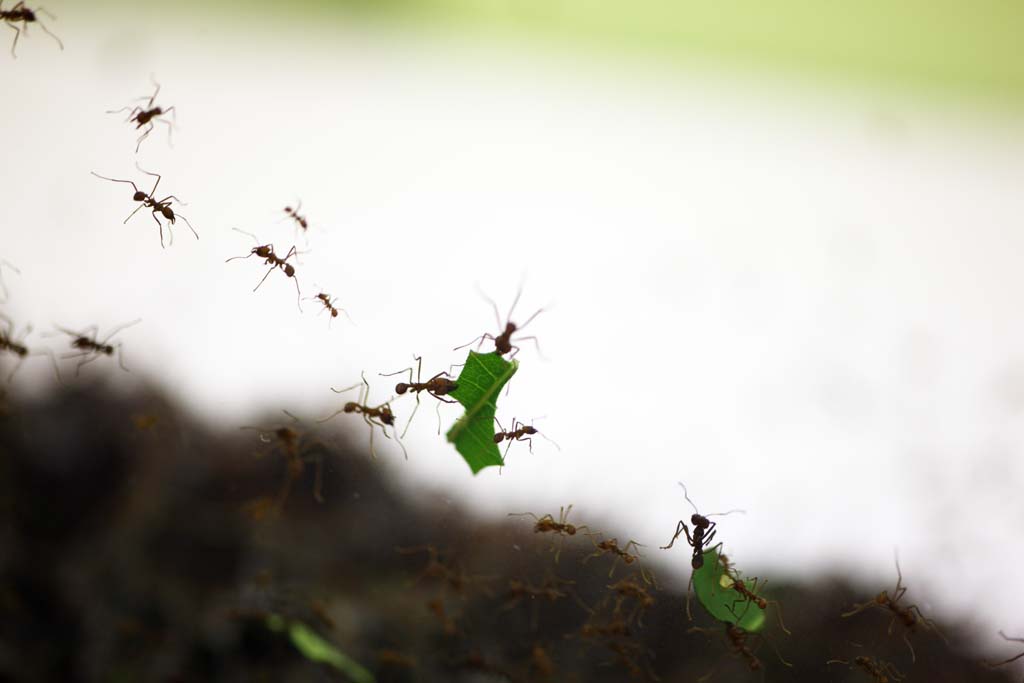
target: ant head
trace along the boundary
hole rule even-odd
[[[506,435],[502,432],[498,432],[497,434],[496,432],[493,439],[495,444],[501,443]]]
[[[398,395],[403,395],[409,390],[410,386],[409,384],[403,382],[397,384],[395,390]]]
[[[323,292],[316,294],[316,298],[319,299],[325,303],[329,303],[329,294]]]
[[[169,206],[162,206],[160,210],[161,213],[165,218],[173,223],[175,219],[175,216],[172,210]]]
[[[380,413],[379,415],[381,422],[389,426],[394,426],[395,420],[395,416],[388,405],[385,405],[380,408]]]
[[[152,116],[158,116],[162,114],[163,112],[162,108],[158,106],[154,107],[151,111]]]
[[[756,603],[758,607],[762,610],[765,610],[767,606],[767,601],[763,598],[757,598]]]
[[[109,355],[113,355],[115,350],[114,346],[108,344],[99,348],[100,352]]]
[[[875,597],[875,602],[880,605],[885,605],[891,602],[887,591],[884,590]]]
[[[356,402],[350,401],[345,404],[343,408],[343,412],[350,413],[354,412],[358,410],[359,406]]]
[[[251,252],[262,258],[266,258],[270,256],[272,252],[271,245],[260,245],[252,248]]]
[[[287,277],[294,277],[295,270],[291,264],[285,264],[284,270]]]
[[[710,526],[710,522],[705,516],[695,513],[691,517],[691,524],[697,527],[706,528]]]
[[[133,195],[133,200],[139,202],[144,201],[148,196],[145,192],[137,191]]]
[[[22,7],[23,16],[25,22],[32,22],[37,21],[37,19],[34,11],[26,7]]]

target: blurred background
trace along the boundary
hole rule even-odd
[[[131,414],[129,395],[164,406],[159,442],[179,468],[197,466],[189,445],[196,430],[236,440],[239,453],[269,448],[239,426],[281,424],[285,408],[310,424],[348,401],[329,392],[368,377],[377,403],[392,395],[394,378],[379,378],[423,355],[426,378],[465,358],[452,348],[500,328],[486,294],[504,315],[522,286],[514,321],[541,309],[518,356],[521,366],[498,410],[503,424],[530,419],[552,440],[512,445],[506,467],[474,475],[442,436],[428,396],[404,440],[410,456],[377,435],[377,457],[361,476],[383,478],[398,500],[449,511],[505,552],[520,544],[506,525],[508,512],[554,512],[572,502],[577,521],[644,544],[644,557],[667,585],[686,589],[687,550],[657,551],[691,510],[676,482],[683,481],[702,512],[746,510],[720,521],[718,540],[746,572],[797,585],[836,575],[858,587],[851,603],[895,585],[897,548],[910,602],[945,624],[963,628],[958,646],[996,657],[1014,653],[995,633],[1024,634],[1024,617],[1011,580],[1024,557],[1021,442],[1024,419],[1024,322],[1017,312],[1024,205],[1024,58],[1018,45],[1024,10],[1013,2],[862,4],[825,7],[793,0],[771,3],[416,0],[320,2],[49,3],[40,18],[65,47],[33,25],[0,61],[4,162],[0,167],[0,258],[7,260],[5,316],[33,327],[28,346],[68,351],[54,327],[109,329],[142,317],[118,336],[130,374],[101,358],[60,390],[46,357],[29,357],[7,388],[10,461],[33,453],[32,429],[97,404]],[[148,210],[121,224],[135,206],[128,185],[104,182],[89,172],[152,186],[135,165],[163,175],[157,195],[178,196],[199,240],[179,221],[165,250]],[[294,242],[302,297],[328,291],[353,320],[327,318],[316,300],[297,305],[294,283],[275,272],[253,293],[266,268],[246,256],[254,244],[243,229],[284,253]],[[176,107],[173,148],[160,124],[135,154],[136,129],[113,111],[153,94],[153,79],[162,86],[156,104]],[[366,457],[367,426],[342,414],[333,421],[350,459]],[[442,543],[425,530],[418,538],[369,538],[382,552],[400,543]],[[324,490],[351,492],[330,482],[348,467],[327,459]],[[310,228],[302,232],[282,211],[299,203]],[[294,488],[308,519],[317,518],[308,486]],[[403,426],[413,403],[406,397],[393,405]],[[245,495],[224,503],[241,519]],[[442,406],[444,431],[460,414]],[[834,681],[854,673],[832,666]]]

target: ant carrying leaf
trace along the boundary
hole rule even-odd
[[[513,359],[520,349],[513,342],[512,335],[520,331],[545,310],[539,309],[520,325],[511,321],[511,316],[518,302],[522,292],[521,285],[506,318],[506,322],[502,324],[496,303],[482,292],[478,290],[481,296],[491,304],[494,310],[498,327],[504,329],[496,336],[485,333],[466,344],[455,347],[454,351],[471,345],[475,342],[479,342],[477,346],[478,351],[484,340],[491,339],[495,344],[495,354],[501,356],[509,355],[509,360]],[[540,355],[539,343],[535,336],[517,338],[515,341],[533,340]]]

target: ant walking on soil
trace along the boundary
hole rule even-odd
[[[912,661],[916,661],[916,656],[908,636],[920,623],[925,628],[933,630],[945,641],[945,637],[937,627],[934,622],[924,617],[919,608],[914,604],[905,607],[899,604],[908,589],[902,585],[902,575],[897,554],[895,560],[898,577],[898,582],[891,596],[887,591],[883,590],[872,600],[856,605],[850,610],[840,615],[844,618],[852,616],[873,607],[889,610],[893,615],[888,630],[890,635],[897,620],[903,623],[905,630],[902,638],[910,650],[912,657]]]
[[[458,402],[444,397],[458,389],[458,383],[452,379],[448,372],[443,371],[438,373],[425,382],[421,382],[422,357],[414,355],[413,357],[417,364],[416,381],[412,381],[412,366],[392,373],[381,373],[380,376],[393,376],[408,372],[409,382],[401,382],[396,385],[395,390],[398,395],[404,395],[408,392],[414,392],[416,396],[416,404],[401,435],[403,439],[420,404],[420,392],[425,391],[442,402],[454,404]],[[441,430],[440,402],[437,406],[438,422],[438,435]]]
[[[679,482],[684,491],[684,496],[691,505],[695,511],[691,518],[691,523],[694,528],[692,538],[686,524],[681,519],[678,523],[676,531],[669,544],[660,548],[664,550],[670,549],[681,534],[685,533],[688,544],[693,548],[693,554],[691,564],[694,570],[700,569],[704,562],[703,555],[705,546],[709,545],[715,534],[716,523],[709,520],[709,516],[722,516],[737,512],[743,513],[745,511],[736,509],[723,513],[713,513],[707,516],[699,514],[695,505],[689,497],[685,485]]]
[[[550,513],[538,518],[533,512],[515,513],[509,513],[509,516],[532,516],[535,520],[534,533],[546,533],[551,532],[559,536],[563,543],[565,536],[573,536],[578,532],[589,528],[584,525],[577,526],[566,522],[573,506],[571,503],[568,507],[561,507],[558,521]],[[562,544],[560,542],[555,555],[555,561],[558,562]]]
[[[380,427],[385,437],[391,439],[386,430],[388,426],[395,427],[395,416],[390,407],[390,400],[377,406],[371,406],[367,404],[370,388],[364,374],[362,374],[362,382],[343,389],[330,388],[334,393],[343,393],[356,388],[360,388],[359,394],[356,401],[349,401],[339,410],[318,422],[325,422],[342,413],[351,414],[359,414],[370,428],[370,449],[372,457],[376,457],[373,441],[375,427]],[[407,460],[408,454],[396,430],[395,439],[401,448]]]
[[[321,311],[321,315],[325,310],[330,312],[329,326],[333,319],[337,317],[340,312],[344,313],[346,317],[349,321],[354,323],[348,313],[343,309],[336,308],[334,304],[338,297],[332,298],[329,293],[321,292],[314,297],[307,297],[306,300],[319,300],[323,307]]]
[[[847,660],[836,659],[828,660],[825,664],[829,664],[839,663],[849,665],[851,668],[858,667],[862,669],[878,683],[897,683],[905,678],[892,663],[880,661],[873,657],[861,656],[856,656],[852,662]]]
[[[120,331],[139,323],[142,319],[137,319],[128,323],[118,326],[102,340],[98,340],[98,327],[94,325],[89,327],[83,332],[78,332],[57,326],[58,331],[72,337],[71,346],[78,351],[62,355],[61,358],[83,358],[76,366],[76,377],[84,365],[105,355],[112,357],[116,352],[119,366],[125,371],[129,371],[123,362],[122,343],[110,344],[110,340]]]
[[[164,109],[159,106],[154,106],[154,101],[160,90],[161,86],[153,80],[156,89],[149,98],[145,108],[137,106],[133,108],[123,107],[118,110],[109,110],[105,113],[119,113],[130,109],[129,118],[124,121],[136,123],[136,131],[144,126],[148,126],[137,140],[136,152],[137,154],[143,140],[147,138],[154,128],[154,121],[158,121],[168,126],[168,138],[170,144],[173,127],[172,123],[164,119],[157,119],[160,115],[171,114],[176,119],[175,106]],[[143,96],[140,100],[148,99]]]
[[[110,178],[93,172],[90,173],[99,178],[113,182],[131,184],[134,189],[133,201],[142,203],[123,221],[124,225],[143,207],[150,208],[154,220],[159,225],[161,246],[164,247],[163,234],[163,225],[157,217],[158,212],[168,221],[168,231],[170,235],[170,243],[173,244],[173,235],[170,226],[174,224],[177,218],[184,220],[197,239],[200,238],[186,217],[173,211],[170,205],[172,199],[183,205],[187,205],[174,195],[169,195],[160,200],[156,200],[154,194],[162,178],[159,174],[147,172],[136,164],[138,170],[157,179],[150,193],[140,191],[133,181]]]
[[[45,27],[36,15],[37,12],[45,15],[51,19],[56,20],[54,16],[41,7],[33,10],[25,6],[24,1],[19,1],[8,10],[2,8],[3,0],[0,0],[0,20],[4,22],[15,31],[15,37],[11,47],[12,57],[16,58],[16,46],[22,30],[27,31],[29,23],[37,23],[43,31],[52,37],[58,44],[62,51],[64,48],[62,41]],[[18,29],[17,22],[22,22],[22,27]]]
[[[294,266],[286,262],[293,256],[299,255],[294,244],[283,259],[276,255],[273,243],[261,245],[258,238],[254,235],[236,228],[231,229],[252,237],[257,244],[246,256],[233,257],[226,259],[225,263],[232,260],[249,258],[254,255],[265,260],[264,264],[271,266],[264,276],[253,290],[255,293],[275,268],[280,268],[287,277],[294,280],[297,292],[297,304],[301,313],[301,293]]]
[[[514,358],[520,348],[513,343],[512,335],[521,330],[545,310],[540,308],[521,325],[517,325],[511,321],[511,316],[518,302],[522,292],[521,286],[506,317],[506,322],[503,326],[496,303],[481,292],[482,296],[491,304],[494,310],[498,327],[504,330],[496,337],[486,332],[468,343],[454,348],[455,351],[478,342],[478,349],[487,338],[495,342],[495,353],[502,356],[510,353],[509,359]],[[540,348],[536,336],[519,337],[517,341],[533,340],[540,354]]]

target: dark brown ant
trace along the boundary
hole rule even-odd
[[[645,609],[654,605],[655,599],[641,584],[631,578],[626,578],[606,587],[611,590],[617,595],[616,602],[613,612],[620,613],[623,602],[627,599],[635,600],[636,604],[633,610],[626,619],[627,623],[632,623],[635,619],[642,627],[642,614]],[[644,580],[648,581],[645,575]]]
[[[987,667],[994,668],[1006,665],[1018,660],[1024,657],[1024,650],[1022,652],[1009,658],[999,662],[982,662]],[[1024,643],[1024,638],[1014,637],[1009,637],[1000,629],[999,634],[1004,640],[1009,642]]]
[[[756,578],[744,580],[730,566],[727,557],[723,561],[724,556],[719,555],[725,576],[720,579],[724,587],[726,580],[731,581],[728,587],[740,595],[728,609],[737,617],[737,622],[741,622],[750,606],[754,605],[763,611],[767,609],[769,604],[775,604],[776,612],[780,627],[787,635],[792,635],[784,623],[781,605],[778,601],[768,600],[757,594],[759,580],[762,590],[767,581]],[[736,603],[744,603],[748,606],[741,614],[737,615],[735,609]]]
[[[391,373],[383,373],[379,376],[394,376],[408,371],[409,377],[409,382],[401,382],[396,385],[395,390],[398,395],[404,395],[408,392],[414,392],[416,396],[416,404],[401,435],[403,439],[420,404],[420,392],[425,391],[442,402],[453,404],[458,402],[444,397],[458,389],[458,383],[452,379],[448,372],[443,371],[438,373],[425,382],[421,382],[422,357],[414,355],[413,357],[417,364],[416,381],[413,381],[412,369],[411,367]],[[438,434],[440,434],[441,427],[440,404],[438,404]]]
[[[880,661],[873,657],[861,656],[857,656],[852,661],[837,659],[828,660],[826,664],[830,665],[835,663],[848,664],[851,668],[858,667],[862,669],[878,683],[897,683],[905,678],[892,663]]]
[[[509,516],[523,516],[527,515],[535,518],[534,533],[546,533],[550,532],[560,536],[564,543],[564,536],[574,536],[578,531],[582,531],[589,528],[584,525],[577,526],[567,522],[567,518],[571,511],[573,505],[571,504],[567,507],[560,508],[560,516],[557,522],[550,513],[538,518],[534,513],[529,512],[519,513],[509,513]],[[555,552],[555,561],[558,562],[561,549],[561,544],[560,542],[558,548]]]
[[[486,332],[479,337],[475,338],[468,343],[454,348],[455,351],[479,341],[478,350],[485,339],[492,339],[495,344],[495,353],[502,356],[511,353],[510,359],[515,357],[520,348],[512,343],[512,335],[525,327],[538,315],[545,310],[540,308],[521,325],[517,325],[511,321],[511,316],[522,292],[521,286],[506,317],[506,323],[502,324],[499,312],[496,303],[481,292],[481,295],[493,306],[498,326],[504,330],[496,337]],[[536,336],[519,337],[517,341],[533,340],[540,354],[540,348]]]
[[[288,206],[283,209],[286,215],[293,219],[297,226],[301,228],[304,232],[308,231],[308,222],[306,218],[298,213],[301,208],[301,201],[299,201],[295,208]]]
[[[351,414],[359,414],[370,428],[370,449],[372,457],[376,457],[373,441],[375,427],[380,427],[385,437],[391,439],[386,430],[388,426],[395,428],[395,416],[390,407],[390,400],[377,406],[371,406],[367,404],[370,388],[364,374],[362,374],[362,382],[343,389],[330,388],[334,393],[343,393],[356,388],[361,388],[356,401],[349,401],[340,409],[317,422],[325,422],[342,413]],[[395,439],[401,448],[407,460],[408,454],[396,430]]]
[[[532,436],[539,435],[554,445],[560,451],[558,444],[531,425],[528,425],[514,418],[511,430],[506,431],[495,415],[495,421],[498,425],[500,431],[496,432],[494,439],[494,444],[499,444],[504,440],[508,441],[505,452],[502,457],[503,462],[513,442],[514,441],[526,441],[529,447],[529,451],[532,455]]]
[[[893,616],[888,629],[890,636],[897,620],[904,624],[903,640],[911,651],[912,661],[916,661],[916,655],[908,637],[920,623],[925,628],[933,630],[945,641],[945,637],[934,622],[924,617],[919,608],[914,604],[905,607],[899,604],[908,589],[902,585],[902,576],[897,554],[895,560],[898,576],[898,582],[891,596],[886,590],[881,591],[874,599],[860,604],[854,605],[852,609],[841,614],[844,618],[852,616],[870,608],[878,608],[890,610]]]
[[[81,367],[105,355],[113,357],[116,351],[118,363],[122,370],[129,371],[123,362],[122,343],[110,344],[109,340],[122,330],[139,323],[142,319],[137,319],[128,323],[118,326],[102,340],[98,340],[98,327],[94,325],[89,327],[83,332],[78,332],[57,326],[57,330],[72,337],[71,346],[78,351],[62,355],[61,358],[83,358],[76,366],[76,376],[80,373]]]
[[[7,303],[9,297],[9,293],[5,283],[4,284],[2,273],[4,267],[6,267],[20,275],[21,273],[19,269],[9,262],[5,260],[0,260],[0,289],[3,293],[3,297],[0,301],[0,303]]]
[[[346,310],[337,308],[334,304],[338,297],[332,298],[329,293],[321,292],[314,297],[307,297],[306,300],[317,300],[321,302],[322,306],[321,314],[326,311],[330,311],[329,327],[334,318],[338,317],[339,312],[344,313],[351,323],[352,321]]]
[[[137,123],[136,130],[148,125],[147,129],[137,140],[136,153],[138,153],[141,143],[154,129],[154,120],[168,125],[168,137],[170,143],[173,127],[172,123],[164,119],[157,119],[160,115],[170,114],[176,119],[175,106],[164,109],[159,106],[154,106],[154,102],[160,90],[161,86],[154,81],[155,91],[149,98],[145,108],[137,106],[133,108],[123,107],[118,110],[110,110],[106,113],[119,113],[130,109],[129,118],[124,121]],[[143,96],[140,100],[147,100]]]
[[[157,223],[160,231],[160,239],[162,248],[164,247],[163,232],[163,225],[157,217],[158,212],[168,221],[168,231],[170,235],[170,243],[173,244],[173,233],[170,226],[175,224],[177,218],[183,219],[198,240],[198,234],[185,216],[174,212],[170,205],[172,199],[183,205],[187,205],[174,195],[169,195],[157,201],[154,194],[162,178],[159,174],[149,172],[136,165],[138,170],[157,179],[150,193],[141,192],[132,180],[122,180],[110,178],[91,171],[91,174],[99,178],[113,182],[131,184],[134,189],[133,201],[142,203],[122,221],[124,225],[143,207],[150,208],[152,216]]]
[[[617,564],[620,558],[627,566],[640,561],[640,555],[638,549],[642,545],[632,539],[620,548],[616,538],[602,540],[594,543],[596,549],[595,552],[583,560],[583,563],[587,563],[590,559],[608,554],[612,554],[614,558],[607,577],[611,578]],[[650,583],[642,569],[643,575],[646,582]],[[636,554],[629,553],[631,546]]]
[[[42,30],[53,38],[58,44],[62,51],[64,48],[62,41],[45,27],[36,15],[37,12],[45,15],[51,19],[56,20],[54,16],[41,7],[33,10],[25,6],[24,1],[19,1],[8,10],[2,8],[3,0],[0,0],[0,19],[13,29],[16,34],[11,49],[12,56],[16,59],[16,46],[22,30],[27,31],[29,23],[37,23]],[[23,26],[19,29],[16,22],[21,22]]]
[[[694,509],[694,513],[691,517],[691,523],[694,527],[692,538],[686,524],[681,519],[678,523],[676,531],[669,544],[660,549],[670,549],[681,534],[685,533],[688,544],[693,548],[691,564],[694,570],[700,569],[704,562],[703,554],[705,545],[709,545],[715,534],[716,523],[709,520],[709,516],[722,516],[737,512],[745,512],[741,510],[733,510],[723,513],[713,513],[706,516],[699,514],[695,505],[689,498],[685,485],[679,482],[684,491],[684,496]]]
[[[456,593],[460,595],[464,594],[467,587],[470,583],[476,580],[469,577],[461,566],[457,569],[453,569],[447,564],[441,561],[439,551],[433,545],[423,545],[412,547],[399,547],[395,549],[401,555],[415,555],[426,552],[428,557],[427,563],[421,572],[412,582],[413,585],[426,578],[441,582],[443,586],[449,587]]]
[[[255,517],[263,517],[259,512],[266,506],[266,512],[280,513],[288,499],[294,482],[301,477],[308,459],[302,456],[324,447],[323,443],[317,440],[303,442],[303,433],[293,426],[285,425],[277,427],[262,427],[244,426],[239,429],[256,431],[260,440],[264,443],[276,442],[278,447],[286,458],[286,474],[277,498],[268,507],[264,503],[254,506]],[[313,488],[313,498],[319,503],[325,502],[322,495],[323,481],[323,456],[322,452],[312,459],[315,463],[315,476]],[[287,410],[281,411],[296,424],[302,423],[299,418]]]
[[[273,243],[260,245],[259,240],[255,235],[236,228],[231,228],[236,231],[251,236],[258,245],[252,248],[248,255],[228,258],[225,262],[238,259],[245,259],[254,255],[265,260],[265,265],[271,266],[264,276],[253,290],[255,293],[275,268],[280,268],[287,277],[294,280],[297,292],[297,304],[301,313],[301,293],[294,266],[286,262],[293,256],[299,255],[294,244],[283,259],[275,253]]]

